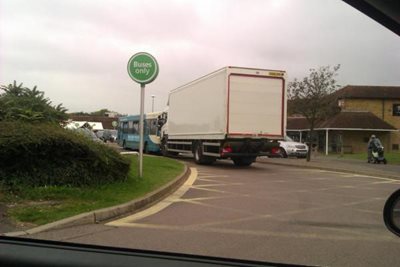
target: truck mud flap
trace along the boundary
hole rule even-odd
[[[257,154],[261,151],[262,151],[265,145],[265,141],[256,141],[248,139],[247,138],[237,152],[245,154],[246,153],[253,154]]]

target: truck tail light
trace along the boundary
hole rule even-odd
[[[271,153],[274,154],[278,154],[280,151],[279,147],[274,147],[271,149]]]
[[[233,151],[233,149],[229,146],[225,146],[227,147],[223,147],[222,151],[222,155],[228,153],[232,153]]]

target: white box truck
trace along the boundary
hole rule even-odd
[[[164,155],[188,152],[193,153],[196,163],[203,164],[211,164],[217,159],[232,159],[236,166],[249,166],[254,162],[257,156],[268,155],[279,152],[279,145],[276,141],[284,138],[286,123],[286,102],[285,71],[234,67],[225,67],[173,90],[169,93],[168,110],[162,119],[161,138],[161,150]]]

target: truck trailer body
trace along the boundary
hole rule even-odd
[[[250,165],[257,156],[267,155],[278,151],[279,145],[275,140],[282,140],[285,134],[286,120],[286,94],[285,79],[286,75],[284,71],[233,67],[225,67],[171,91],[169,97],[169,105],[166,123],[162,129],[162,150],[164,154],[171,153],[190,152],[194,154],[196,162],[205,164],[211,163],[217,159],[231,158],[238,165]]]

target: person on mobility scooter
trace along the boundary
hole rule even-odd
[[[376,164],[376,163],[380,164],[382,162],[387,165],[387,161],[384,156],[384,148],[382,145],[381,141],[375,135],[371,135],[371,137],[368,143],[368,163],[372,163]]]

